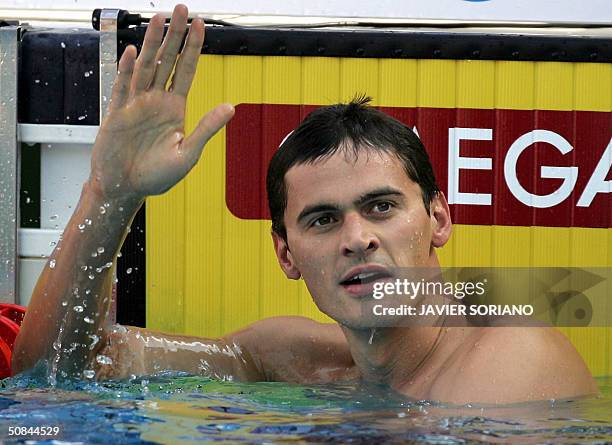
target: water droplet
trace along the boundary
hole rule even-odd
[[[27,196],[25,201],[28,205],[31,201],[32,200],[28,197]]]
[[[84,77],[88,78],[90,76],[90,72],[89,71],[85,71],[87,72],[84,72]]]
[[[60,44],[62,48],[66,48],[66,46],[64,42],[61,42]]]
[[[96,361],[101,364],[108,365],[112,364],[113,362],[111,358],[107,356],[103,355],[97,355],[96,357]]]
[[[89,337],[92,341],[91,345],[89,347],[90,350],[94,350],[93,349],[100,339],[101,338],[94,334],[90,334]]]
[[[132,268],[128,268],[126,271],[127,274],[131,274],[132,272]]]
[[[95,372],[92,370],[84,370],[83,373],[84,377],[88,379],[93,379],[95,376]]]
[[[90,288],[89,290],[88,288],[85,292],[86,295],[89,295],[91,292]]]
[[[52,269],[54,269],[56,264],[56,261],[53,259],[49,261],[49,267]]]
[[[86,316],[85,318],[84,316],[84,321],[89,324],[94,324],[95,322],[94,320]]]
[[[64,307],[66,307],[68,304],[68,302],[66,301],[62,301],[61,305]]]
[[[104,247],[98,247],[97,250],[97,252],[101,254],[102,252],[103,254],[105,250]]]
[[[49,218],[49,220],[56,220],[58,217],[58,215],[56,214],[52,215]]]
[[[73,309],[74,311],[79,313],[83,312],[83,306],[77,305],[78,306],[74,306]]]
[[[376,330],[374,327],[371,332],[371,335],[368,342],[371,345],[373,342],[373,340]]]
[[[94,280],[95,277],[91,272],[88,276],[88,277],[90,280]]]
[[[40,79],[35,79],[35,83],[38,84],[40,83]]]
[[[97,252],[92,252],[91,255],[91,257],[96,257],[98,256]]]
[[[88,267],[86,265],[82,265],[81,268],[81,270],[86,271]]]
[[[92,220],[90,219],[85,219],[84,221],[87,225],[91,226],[92,222]]]

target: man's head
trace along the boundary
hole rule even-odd
[[[267,187],[268,201],[272,222],[272,230],[286,240],[286,230],[284,219],[287,202],[287,191],[285,175],[290,168],[296,165],[313,163],[330,157],[339,151],[352,150],[355,155],[377,152],[395,155],[401,163],[409,178],[420,186],[425,207],[428,213],[431,201],[439,191],[429,157],[422,143],[412,130],[399,121],[368,105],[372,98],[367,97],[357,97],[347,104],[340,104],[319,108],[308,115],[304,120],[283,142],[269,164],[267,176]]]
[[[448,206],[436,183],[430,160],[421,142],[411,130],[400,122],[369,106],[367,97],[349,103],[320,108],[312,113],[284,141],[270,163],[267,179],[267,190],[273,225],[273,238],[279,262],[288,278],[297,279],[302,275],[319,309],[346,325],[361,325],[360,305],[368,291],[368,286],[354,281],[355,274],[378,274],[381,280],[392,268],[437,265],[437,259],[433,248],[446,244],[451,228]]]

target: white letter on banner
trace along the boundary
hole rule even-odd
[[[449,128],[449,149],[448,172],[448,204],[462,204],[491,205],[491,194],[471,193],[461,193],[459,190],[459,170],[463,169],[470,170],[492,170],[492,158],[482,158],[460,157],[460,140],[478,140],[491,141],[493,133],[492,129],[471,128],[458,128]]]
[[[612,165],[612,139],[611,139],[591,177],[580,198],[577,204],[580,207],[588,207],[591,203],[597,193],[612,193],[612,180],[605,181],[605,179],[609,172]]]
[[[536,195],[528,192],[518,181],[516,169],[519,157],[526,148],[537,142],[544,142],[553,146],[564,155],[568,153],[574,149],[569,142],[557,133],[546,130],[534,130],[519,137],[512,145],[508,151],[504,164],[504,173],[508,187],[514,196],[525,205],[538,208],[546,208],[554,206],[565,200],[571,193],[576,183],[578,175],[578,167],[565,167],[541,166],[540,177],[548,179],[564,179],[562,185],[549,195]]]

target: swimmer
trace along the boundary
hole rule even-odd
[[[400,122],[368,106],[366,99],[322,108],[310,114],[283,143],[269,166],[267,184],[272,221],[272,239],[278,262],[289,280],[303,279],[319,309],[337,322],[325,325],[303,317],[279,317],[263,320],[217,339],[171,335],[133,327],[111,326],[107,321],[111,300],[113,267],[131,221],[146,197],[167,192],[195,166],[207,141],[229,121],[235,112],[230,104],[221,104],[204,116],[190,136],[184,130],[185,105],[204,39],[204,24],[199,18],[192,21],[184,49],[178,54],[187,24],[187,7],[176,6],[167,35],[163,38],[164,19],[158,15],[151,19],[139,57],[130,45],[121,57],[108,114],[102,124],[92,152],[91,172],[82,189],[80,200],[36,286],[13,352],[12,366],[15,374],[30,369],[43,359],[55,377],[122,378],[168,370],[177,370],[224,379],[318,383],[357,379],[386,385],[410,397],[456,403],[507,403],[594,395],[598,389],[581,357],[566,338],[553,328],[408,327],[380,326],[363,312],[367,285],[360,282],[368,276],[379,279],[398,267],[440,268],[436,250],[446,244],[452,232],[448,203],[438,188],[428,156],[418,138]]]

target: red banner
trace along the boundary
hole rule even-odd
[[[418,133],[431,158],[439,185],[446,195],[451,208],[453,221],[461,224],[612,228],[612,139],[612,113],[580,111],[512,110],[378,107],[383,111],[403,122]],[[265,185],[265,177],[269,161],[286,135],[295,128],[306,115],[319,106],[307,105],[239,104],[227,130],[226,181],[226,205],[234,215],[243,219],[269,219]]]

